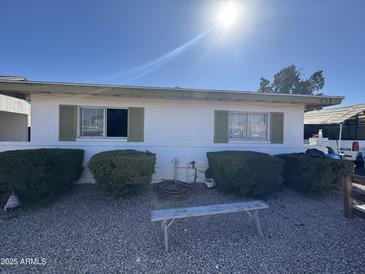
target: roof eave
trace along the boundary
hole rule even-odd
[[[96,95],[126,97],[164,98],[165,99],[184,99],[203,100],[226,101],[249,101],[266,102],[285,103],[300,104],[305,105],[307,110],[327,106],[336,105],[341,103],[344,97],[340,96],[312,96],[300,95],[272,94],[252,92],[227,91],[219,90],[188,89],[178,88],[135,87],[131,86],[100,85],[92,84],[53,83],[55,82],[14,81],[0,81],[0,93],[7,94],[15,94],[28,96],[33,93],[59,94],[82,95]]]

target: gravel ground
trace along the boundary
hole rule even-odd
[[[0,265],[0,271],[12,273],[17,272],[28,273],[33,272],[56,273],[113,273],[117,272],[138,273],[193,273],[243,273],[365,273],[365,220],[359,218],[347,219],[343,217],[342,206],[342,198],[338,192],[321,199],[312,199],[287,191],[279,193],[267,201],[270,208],[261,212],[261,220],[265,236],[261,238],[257,236],[255,227],[245,213],[177,220],[170,229],[170,253],[164,252],[159,223],[150,222],[150,211],[154,209],[229,202],[234,202],[238,199],[220,195],[214,190],[203,190],[183,202],[161,202],[150,189],[138,197],[126,199],[116,199],[96,189],[94,185],[78,185],[68,194],[64,195],[53,204],[46,207],[19,211],[19,216],[10,218],[2,213],[0,217],[0,229],[1,233],[0,258],[14,258],[18,260],[18,265]],[[20,265],[22,258],[46,258],[46,265]]]

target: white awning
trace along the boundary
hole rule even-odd
[[[30,104],[24,100],[23,100],[0,94],[0,111],[7,112],[30,115]]]

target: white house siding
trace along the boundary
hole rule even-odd
[[[174,173],[174,158],[179,160],[178,177],[187,180],[191,180],[193,171],[186,168],[191,161],[195,161],[199,171],[198,175],[201,180],[204,176],[204,172],[207,167],[206,152],[225,150],[248,150],[265,152],[272,154],[303,151],[303,128],[304,106],[293,104],[274,104],[254,102],[236,102],[189,100],[176,100],[141,98],[107,97],[87,95],[83,96],[71,95],[38,95],[33,94],[31,99],[32,105],[32,119],[31,142],[27,144],[14,143],[10,144],[0,144],[0,150],[48,147],[71,148],[79,148],[85,150],[85,166],[93,154],[102,151],[120,149],[134,149],[143,151],[147,150],[157,154],[155,180],[166,178],[172,178]],[[131,143],[116,139],[80,140],[73,142],[58,142],[59,104],[68,104],[82,106],[131,107],[145,107],[145,130],[143,143]],[[284,112],[284,144],[277,144],[245,142],[230,144],[213,144],[214,120],[214,110],[242,111],[255,112]],[[92,182],[89,172],[85,172],[81,182]]]

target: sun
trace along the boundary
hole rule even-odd
[[[240,7],[236,1],[228,1],[230,2],[225,2],[220,8],[218,13],[217,20],[218,24],[225,28],[230,28],[237,21],[240,9]]]

